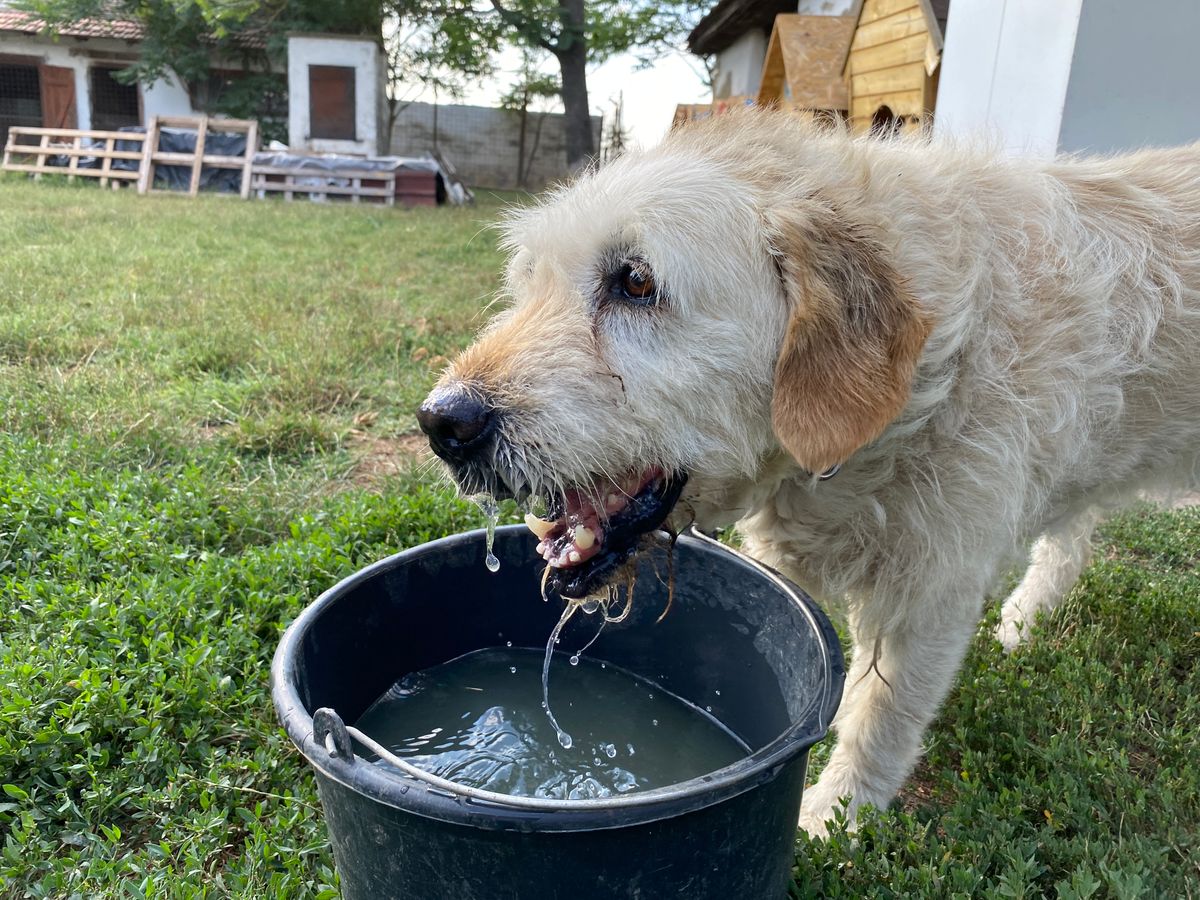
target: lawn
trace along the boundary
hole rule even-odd
[[[0,801],[0,895],[7,897],[336,897],[336,878],[311,778],[274,720],[268,685],[269,661],[283,629],[305,604],[337,579],[397,549],[482,523],[417,457],[413,410],[441,363],[480,325],[501,261],[491,229],[504,201],[487,196],[471,209],[411,210],[153,197],[7,179],[0,182]],[[798,897],[1193,897],[1200,889],[1200,510],[1156,511],[1145,507],[1111,521],[1082,583],[1027,647],[1007,657],[982,629],[943,715],[928,737],[928,757],[897,805],[866,817],[857,837],[798,838],[793,894]]]

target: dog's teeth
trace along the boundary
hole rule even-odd
[[[544,554],[547,546],[545,540],[538,543],[536,548],[536,552],[540,555]]]
[[[581,550],[589,550],[595,543],[595,534],[588,526],[579,525],[574,530],[574,541],[577,547]]]
[[[561,560],[557,558],[552,558],[548,560],[549,567],[558,568],[562,566]]]
[[[576,564],[580,562],[582,558],[580,552],[577,550],[571,550],[568,556],[569,561]]]
[[[541,540],[544,540],[549,533],[554,529],[556,523],[544,520],[537,517],[531,513],[527,513],[524,518],[525,525]]]

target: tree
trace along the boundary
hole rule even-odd
[[[463,33],[473,35],[476,45],[496,49],[504,42],[553,56],[560,70],[559,90],[566,118],[568,165],[574,169],[586,164],[596,153],[587,89],[587,66],[605,61],[616,54],[633,51],[644,64],[657,57],[690,28],[704,6],[697,0],[496,0],[391,0],[393,13],[402,19],[456,23]]]
[[[389,151],[392,133],[399,114],[425,90],[432,89],[436,95],[443,93],[455,98],[461,97],[467,79],[480,79],[494,72],[492,61],[496,39],[480,41],[472,30],[462,28],[462,21],[446,17],[439,21],[396,15],[394,8],[384,7],[383,44],[387,59],[387,120],[385,132],[385,153]]]
[[[533,165],[536,158],[547,113],[545,109],[531,110],[534,105],[542,106],[547,99],[559,96],[560,86],[557,79],[544,73],[538,63],[538,55],[526,49],[522,54],[522,64],[515,83],[501,98],[501,106],[515,113],[519,118],[517,181],[519,187],[528,188]],[[535,117],[530,134],[531,113]]]

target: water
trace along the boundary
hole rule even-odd
[[[461,784],[514,795],[559,799],[595,798],[664,786],[712,772],[749,754],[746,747],[712,717],[625,670],[584,657],[573,667],[560,653],[552,657],[555,708],[574,738],[564,747],[542,707],[542,650],[497,647],[481,650],[401,679],[369,708],[355,725],[401,758],[429,772]]]
[[[499,516],[499,509],[494,499],[489,495],[484,494],[475,498],[477,504],[485,516],[486,524],[486,545],[485,566],[489,571],[495,573],[500,569],[500,562],[493,551],[495,532]]]

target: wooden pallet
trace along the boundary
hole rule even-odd
[[[39,180],[43,174],[66,175],[71,182],[77,177],[98,178],[102,187],[117,187],[122,183],[134,184],[139,178],[139,171],[112,169],[112,160],[143,160],[145,135],[134,132],[124,132],[15,126],[10,128],[0,168],[5,171],[32,173]],[[78,160],[87,156],[101,159],[101,167],[97,169],[78,168]],[[48,156],[68,156],[70,161],[67,167],[48,165]],[[118,141],[139,144],[138,150],[118,150],[114,147]],[[82,146],[85,140],[102,142],[103,146]],[[35,138],[37,143],[30,143],[20,138]],[[32,158],[35,162],[21,161]]]
[[[147,129],[145,147],[138,179],[138,193],[171,192],[153,189],[155,169],[158,165],[186,166],[192,168],[187,196],[196,196],[199,191],[201,172],[204,167],[241,170],[240,196],[244,199],[249,198],[254,158],[258,148],[258,122],[253,120],[213,119],[207,116],[193,117],[166,117],[154,116]],[[245,133],[246,137],[246,148],[243,156],[227,156],[204,153],[209,132]],[[163,152],[158,149],[161,128],[173,128],[196,131],[196,143],[193,153],[179,153]]]
[[[283,193],[284,199],[291,200],[298,194],[327,199],[331,196],[349,198],[351,202],[358,203],[365,199],[382,201],[383,205],[394,206],[396,198],[396,170],[352,170],[327,172],[320,170],[256,165],[253,170],[252,189],[262,196],[270,192]],[[347,185],[317,185],[298,183],[299,179],[335,179],[349,181]]]

